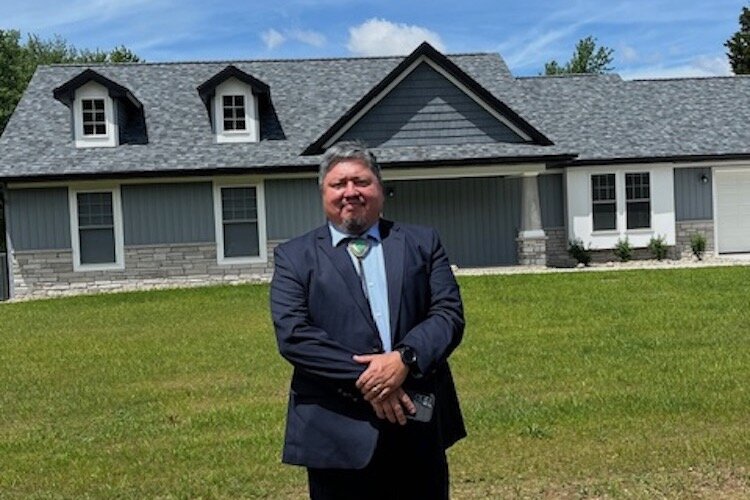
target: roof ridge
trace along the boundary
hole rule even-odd
[[[658,78],[660,77],[646,78],[638,78],[625,81],[634,82],[648,82],[671,81],[703,80],[714,80],[721,79],[725,80],[738,79],[745,79],[750,78],[750,74],[741,74],[737,75],[725,75],[703,76],[670,77]]]
[[[101,67],[124,66],[153,66],[196,65],[250,63],[291,63],[325,61],[356,60],[385,60],[389,59],[398,60],[406,58],[409,54],[402,55],[364,56],[344,56],[297,58],[242,59],[197,60],[177,61],[130,62],[117,63],[105,62],[100,62],[84,63],[80,62],[70,63],[58,63],[39,65],[47,67]],[[446,54],[447,58],[458,57],[498,56],[499,54],[492,52],[467,52],[463,53],[456,53]]]

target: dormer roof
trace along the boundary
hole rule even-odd
[[[89,68],[83,71],[63,84],[53,90],[53,95],[55,99],[70,107],[74,99],[76,90],[87,83],[93,81],[107,88],[109,93],[110,97],[123,100],[139,110],[143,110],[143,105],[133,94],[129,89]]]
[[[204,104],[208,105],[210,100],[215,95],[216,87],[230,78],[234,78],[248,85],[252,90],[253,94],[257,95],[264,94],[269,94],[270,90],[268,85],[260,80],[232,65],[229,65],[212,77],[198,86],[197,91]]]

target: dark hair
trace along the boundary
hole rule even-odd
[[[343,141],[335,144],[328,148],[323,155],[320,163],[318,180],[319,186],[323,187],[323,180],[328,172],[338,163],[345,160],[357,160],[362,162],[365,166],[371,170],[378,180],[378,182],[382,185],[381,169],[373,153],[362,143],[358,141]]]

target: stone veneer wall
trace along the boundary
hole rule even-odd
[[[530,265],[545,266],[547,261],[546,246],[547,236],[542,237],[526,238],[517,238],[519,265]]]
[[[218,265],[216,258],[216,245],[211,243],[125,246],[125,270],[74,272],[72,250],[18,251],[12,257],[14,299],[37,298],[109,291],[118,291],[227,283],[264,282],[270,280],[273,270],[273,249],[282,241],[268,241],[268,259],[266,263],[235,265]]]
[[[691,237],[697,233],[703,234],[706,240],[706,246],[705,255],[711,255],[714,251],[714,225],[713,220],[691,220],[687,221],[678,221],[676,224],[676,235],[675,258],[692,258]]]
[[[568,247],[567,232],[565,227],[557,227],[553,228],[544,228],[547,239],[547,245],[546,249],[547,255],[547,265],[550,267],[575,267],[576,261],[570,257],[567,251]]]

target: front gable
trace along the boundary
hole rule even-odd
[[[479,84],[451,61],[428,44],[423,43],[311,145],[302,154],[319,154],[338,140],[361,140],[371,147],[389,147],[504,143],[550,145],[551,141]]]

